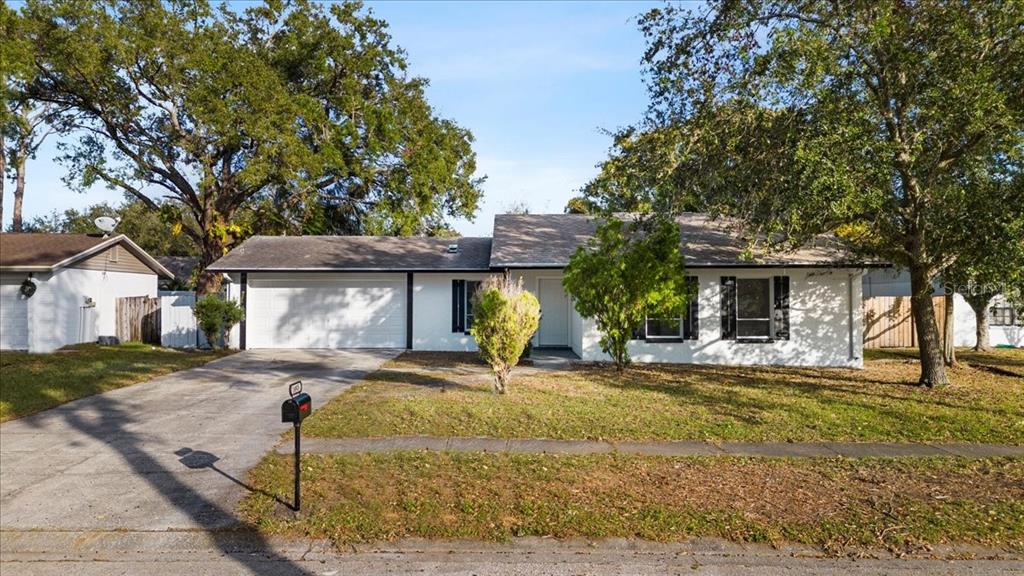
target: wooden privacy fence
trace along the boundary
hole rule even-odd
[[[911,310],[910,297],[875,297],[864,300],[864,348],[916,347],[918,343],[915,324]],[[940,337],[944,334],[945,312],[945,298],[941,296],[934,296],[933,301]]]
[[[160,298],[152,298],[144,296],[118,298],[116,302],[116,335],[122,342],[131,341],[139,341],[157,345],[161,345],[161,330],[160,313],[161,303]]]

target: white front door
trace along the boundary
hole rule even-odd
[[[569,346],[569,300],[563,288],[561,278],[539,278],[538,294],[542,315],[538,332],[537,346]]]

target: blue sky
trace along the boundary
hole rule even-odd
[[[517,202],[524,202],[532,212],[561,212],[570,196],[596,173],[595,165],[605,157],[610,141],[600,129],[614,129],[638,121],[648,103],[639,68],[644,45],[635,17],[658,2],[377,2],[366,3],[375,14],[389,22],[393,41],[407,50],[412,73],[430,79],[428,98],[438,112],[474,132],[479,174],[487,176],[484,199],[475,221],[455,221],[455,228],[464,235],[490,235],[493,216]],[[60,180],[65,168],[54,162],[55,144],[48,141],[28,170],[24,212],[27,218],[70,207],[79,208],[102,201],[118,202],[122,194],[98,186],[84,195],[68,190]],[[5,199],[5,227],[9,222],[12,200],[8,184]]]

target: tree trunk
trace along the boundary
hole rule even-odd
[[[917,332],[921,366],[921,373],[919,384],[929,387],[944,386],[949,383],[944,364],[942,340],[939,333],[932,298],[932,288],[931,279],[925,266],[913,263],[910,267],[911,283],[911,306]]]
[[[23,209],[23,199],[25,188],[25,180],[27,161],[27,151],[23,143],[18,145],[18,154],[15,160],[16,175],[12,219],[12,232],[23,232],[23,221],[22,217]]]
[[[222,275],[219,273],[209,273],[205,269],[224,254],[224,248],[220,239],[209,232],[204,232],[201,250],[201,271],[197,279],[197,284],[196,288],[198,296],[204,296],[210,294],[216,294],[220,292],[222,281]]]
[[[943,343],[944,353],[944,359],[947,366],[952,366],[956,364],[954,322],[954,317],[953,302],[954,304],[953,292],[947,290],[944,299]]]
[[[966,300],[976,315],[976,342],[973,349],[976,351],[987,351],[991,349],[989,338],[989,330],[988,307],[991,300],[991,296],[986,299],[978,298],[971,298]]]
[[[5,189],[6,175],[6,141],[0,136],[0,232],[2,232],[3,214],[3,206]]]

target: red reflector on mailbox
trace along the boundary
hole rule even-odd
[[[284,401],[282,405],[282,422],[291,423],[295,424],[299,423],[311,414],[311,397],[305,393],[300,393],[293,398]]]

